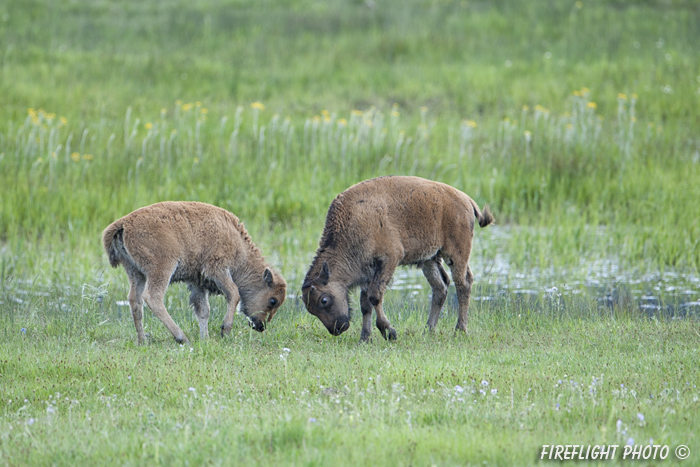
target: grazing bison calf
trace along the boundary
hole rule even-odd
[[[112,268],[122,264],[130,281],[129,301],[140,345],[145,341],[142,320],[142,312],[144,299],[155,315],[162,321],[178,342],[188,342],[187,337],[171,318],[164,305],[164,295],[169,284],[173,282],[186,282],[191,292],[190,302],[199,321],[201,339],[208,337],[209,294],[223,294],[227,302],[227,311],[221,327],[221,335],[230,333],[237,304],[241,302],[241,310],[249,319],[253,329],[262,332],[285,299],[286,283],[282,276],[270,269],[238,218],[224,209],[198,202],[161,202],[137,210],[109,225],[103,232],[103,244]]]
[[[396,339],[396,333],[383,312],[382,304],[384,293],[398,265],[416,265],[421,268],[432,289],[432,303],[427,325],[430,330],[434,328],[447,295],[449,278],[442,265],[443,257],[450,267],[456,288],[459,305],[459,314],[456,330],[466,331],[468,307],[473,276],[468,264],[475,222],[484,228],[495,220],[486,206],[483,213],[470,197],[451,186],[415,177],[389,176],[365,181],[351,187],[337,196],[330,206],[319,248],[302,285],[302,297],[308,311],[320,319],[331,334],[338,335],[349,328],[349,314],[348,295],[350,289],[359,286],[361,290],[360,303],[363,318],[361,341],[366,341],[371,333],[371,314],[373,306],[377,314],[376,325],[385,338]]]

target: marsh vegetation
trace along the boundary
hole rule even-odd
[[[567,2],[360,1],[224,2],[213,1],[65,2],[9,0],[0,7],[0,462],[11,465],[141,464],[477,464],[534,464],[543,444],[686,444],[695,460],[700,450],[698,419],[700,275],[700,54],[700,10],[693,2]],[[475,276],[467,335],[454,336],[456,298],[451,287],[436,334],[423,333],[429,309],[428,287],[416,269],[400,270],[387,294],[384,310],[400,332],[398,344],[378,338],[360,346],[358,310],[348,333],[334,339],[304,308],[299,297],[302,280],[318,245],[328,206],[336,194],[358,181],[386,174],[416,175],[453,185],[492,209],[499,223],[476,233],[470,264]],[[148,345],[136,346],[123,273],[109,268],[99,238],[105,226],[136,208],[164,200],[202,201],[228,209],[244,221],[250,236],[287,280],[289,296],[264,334],[254,332],[236,318],[231,336],[179,346],[148,309],[143,316]],[[187,335],[196,336],[199,324],[188,307],[187,289],[173,285],[166,296],[166,307]],[[224,300],[211,300],[211,335],[227,311]]]

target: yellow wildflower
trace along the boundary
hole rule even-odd
[[[344,118],[339,118],[337,122],[339,126],[346,126],[347,124],[347,120]]]
[[[195,164],[198,164],[199,162],[199,158],[195,157],[193,160],[194,165]]]
[[[57,153],[55,151],[51,153],[51,157],[54,159],[58,158],[57,157]]]
[[[201,114],[206,114],[208,113],[208,109],[206,108],[201,108],[200,111]]]
[[[359,110],[352,110],[351,114],[355,116],[361,116],[363,115],[363,111]]]
[[[400,113],[398,111],[394,110],[392,110],[391,113],[392,116],[395,117],[399,117]]]
[[[477,127],[477,123],[473,120],[467,120],[463,123],[465,123],[465,125],[471,128],[475,128]]]
[[[38,163],[42,163],[43,162],[43,158],[42,157],[38,157],[36,162]]]
[[[581,9],[583,6],[583,2],[579,0],[575,2],[575,6],[576,8]]]
[[[621,100],[625,100],[627,99],[627,95],[623,93],[619,93],[617,97],[619,97],[617,98]]]
[[[422,106],[420,109],[420,111],[424,113],[428,111],[428,110],[427,106]]]
[[[179,107],[183,105],[183,101],[178,99],[178,100],[175,101],[175,104]]]
[[[597,108],[597,104],[594,102],[588,102],[587,105],[588,108],[595,109]]]
[[[312,120],[315,123],[319,123],[321,120],[320,116],[316,115],[315,115]]]
[[[582,87],[580,91],[582,96],[585,96],[589,94],[589,89],[586,87]]]
[[[638,96],[636,93],[632,93],[631,95],[632,99],[636,99],[635,100],[639,97]]]
[[[567,129],[569,130],[573,129],[573,125],[570,123],[569,122],[566,126]]]
[[[522,110],[522,111],[526,112],[529,111],[529,106],[525,105],[523,105]]]
[[[577,97],[580,97],[581,95],[581,94],[578,90],[574,90],[572,94]]]
[[[265,109],[265,105],[258,101],[251,103],[251,108],[262,111],[263,110]]]
[[[325,117],[331,116],[330,115],[330,114],[328,110],[322,110],[321,114]]]
[[[196,101],[195,103],[196,107],[201,107],[202,105],[201,101]]]
[[[59,119],[62,125],[67,125],[67,121],[66,117],[62,116]]]
[[[77,152],[73,152],[70,157],[75,162],[79,162],[80,160],[80,154]]]
[[[165,116],[167,113],[167,109],[165,108],[161,108],[161,112],[160,110],[161,116]]]
[[[89,154],[84,154],[82,158],[87,161],[92,161],[93,159],[93,155]]]
[[[144,125],[144,128],[148,130],[152,129],[153,125],[153,124],[149,122]]]

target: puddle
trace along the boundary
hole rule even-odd
[[[573,310],[578,307],[596,308],[600,310],[618,310],[636,311],[645,316],[679,318],[691,316],[700,318],[700,276],[696,273],[686,273],[672,270],[658,271],[638,270],[622,267],[619,261],[602,255],[593,260],[583,261],[575,268],[543,268],[517,269],[508,253],[514,236],[532,233],[521,228],[495,226],[475,241],[470,264],[475,277],[471,300],[482,308],[496,310],[514,306],[526,309]],[[95,287],[87,284],[70,286],[60,285],[43,286],[27,280],[11,280],[4,283],[4,290],[0,289],[0,303],[13,304],[18,307],[48,306],[61,311],[82,310],[87,303],[97,301],[102,307],[102,298],[108,293],[105,284]],[[428,306],[430,288],[421,271],[414,267],[400,267],[396,271],[387,296],[414,302],[418,306]],[[298,287],[303,277],[296,277],[290,274],[289,300],[297,301],[302,308]],[[605,244],[605,230],[591,228],[587,235]],[[128,308],[128,301],[121,297],[114,297],[119,313]],[[457,307],[454,285],[450,285],[447,305]],[[310,264],[308,258],[299,264]],[[352,294],[356,302],[358,293]],[[589,258],[595,256],[588,251]]]
[[[625,269],[612,259],[600,259],[582,264],[576,268],[554,268],[520,271],[513,268],[505,252],[499,250],[493,258],[486,259],[484,255],[473,255],[470,264],[475,277],[471,299],[483,308],[495,310],[509,304],[541,310],[545,307],[555,308],[563,311],[587,300],[592,301],[600,310],[635,310],[646,316],[681,318],[691,316],[700,317],[700,275],[673,271],[654,272]],[[416,268],[399,268],[395,274],[391,289],[407,299],[429,300],[430,288],[421,271]],[[457,302],[454,287],[451,283],[447,304],[456,308]]]

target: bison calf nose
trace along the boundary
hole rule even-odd
[[[330,330],[332,335],[338,336],[339,335],[346,331],[350,327],[350,323],[349,320],[345,320],[341,321],[336,321],[334,325],[332,330]]]
[[[265,323],[256,316],[252,316],[254,317],[249,317],[250,322],[250,326],[255,330],[259,332],[263,332],[265,329]]]

